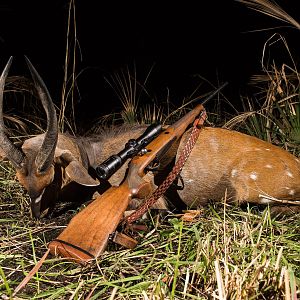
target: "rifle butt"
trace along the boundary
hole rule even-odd
[[[58,237],[49,243],[48,247],[52,255],[64,257],[68,259],[79,263],[84,264],[98,257],[105,249],[110,238],[115,232],[131,199],[131,192],[128,185],[124,184],[118,187],[112,187],[109,192],[97,197],[94,201],[81,211],[74,217],[72,219],[68,225]]]

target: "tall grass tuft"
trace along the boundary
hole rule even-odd
[[[274,33],[265,43],[261,60],[262,68],[264,74],[253,76],[250,82],[258,88],[257,97],[247,97],[241,99],[244,105],[244,112],[233,118],[223,126],[241,130],[278,145],[292,152],[299,156],[300,128],[299,119],[300,115],[299,104],[300,75],[287,42],[281,34]],[[275,2],[266,0],[237,0],[250,8],[280,21],[299,30],[300,24]],[[277,46],[282,47],[285,58],[280,60],[276,57],[272,57],[272,50]]]
[[[266,54],[275,43],[281,43],[289,56],[290,51],[284,37],[275,33],[266,43],[264,49],[262,63],[264,74],[259,76],[252,76],[251,83],[258,90],[257,94],[252,97],[249,96],[241,98],[244,108],[244,112],[236,116],[223,125],[226,127],[240,130],[280,146],[296,154],[299,154],[300,130],[299,122],[300,114],[299,107],[300,103],[299,99],[300,75],[295,64],[291,56],[288,57],[292,64],[292,67],[284,63],[280,64],[276,63],[276,58],[272,59],[266,58]],[[273,61],[270,65],[267,61]]]
[[[67,26],[66,45],[63,82],[61,99],[59,111],[58,125],[62,133],[67,130],[73,133],[77,132],[76,128],[75,113],[75,98],[78,94],[77,77],[81,74],[77,72],[77,61],[79,56],[80,58],[80,53],[78,54],[80,50],[79,41],[77,37],[76,9],[75,0],[69,0],[68,17]]]

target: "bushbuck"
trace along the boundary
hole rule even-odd
[[[278,212],[298,211],[300,207],[300,164],[298,159],[288,152],[278,147],[254,137],[234,131],[218,128],[204,127],[201,131],[198,139],[181,173],[181,187],[174,185],[170,188],[166,196],[171,203],[182,203],[190,207],[196,207],[206,205],[209,200],[220,201],[226,193],[226,202],[240,203],[247,202],[259,204],[269,204],[273,206],[273,211]],[[50,208],[50,212],[58,199],[66,201],[77,199],[84,201],[91,198],[96,189],[102,186],[94,175],[93,169],[100,163],[123,148],[128,139],[137,137],[145,130],[145,126],[135,127],[120,131],[116,128],[114,134],[103,134],[92,137],[76,137],[64,134],[58,132],[57,120],[54,106],[48,91],[43,81],[28,59],[26,58],[36,89],[47,116],[47,128],[45,133],[25,140],[21,148],[17,148],[6,135],[4,131],[3,112],[3,93],[5,81],[12,59],[10,58],[0,78],[0,139],[2,150],[2,155],[9,159],[16,169],[16,174],[18,179],[28,192],[31,200],[31,209],[34,217],[38,217]],[[183,136],[179,145],[174,145],[167,155],[165,161],[161,163],[160,167],[149,180],[153,181],[154,186],[159,184],[165,177],[175,161],[176,153],[179,154],[189,135],[189,130]],[[124,177],[126,166],[111,177],[109,184],[118,185]],[[163,203],[158,207],[164,207]]]

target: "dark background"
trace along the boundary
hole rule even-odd
[[[250,75],[261,73],[260,62],[264,43],[274,32],[280,32],[286,38],[295,60],[298,61],[299,48],[297,44],[300,34],[296,29],[284,27],[266,31],[252,32],[248,31],[286,25],[281,22],[256,12],[233,0],[221,0],[217,1],[179,1],[178,5],[173,2],[140,1],[136,3],[131,1],[75,1],[77,37],[80,46],[76,58],[76,72],[81,74],[77,80],[79,94],[76,95],[76,111],[78,120],[92,119],[120,109],[120,102],[113,90],[103,78],[127,67],[132,70],[136,67],[138,77],[143,82],[152,67],[147,88],[155,99],[166,99],[168,92],[171,103],[181,103],[183,98],[190,95],[201,80],[203,85],[199,90],[200,94],[212,90],[211,84],[199,79],[199,75],[215,86],[227,80],[229,84],[224,90],[224,95],[240,110],[240,96],[248,92]],[[44,80],[55,102],[60,103],[64,71],[69,2],[65,0],[21,1],[1,1],[0,8],[0,67],[3,68],[10,55],[15,56],[10,75],[28,75],[23,55],[27,55]],[[282,8],[297,20],[299,14],[293,7],[293,1],[276,1]]]

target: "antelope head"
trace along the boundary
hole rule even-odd
[[[5,155],[12,163],[16,170],[16,175],[19,181],[24,187],[27,190],[31,200],[31,210],[34,217],[40,217],[41,207],[41,200],[47,186],[51,184],[54,179],[54,167],[53,160],[58,138],[58,129],[55,108],[49,93],[43,81],[27,57],[26,60],[28,66],[36,88],[37,92],[47,116],[47,128],[46,133],[38,136],[38,138],[32,140],[30,147],[26,146],[26,140],[21,149],[17,148],[5,134],[5,128],[3,118],[3,96],[5,81],[12,62],[12,58],[11,56],[0,77],[0,145]]]

